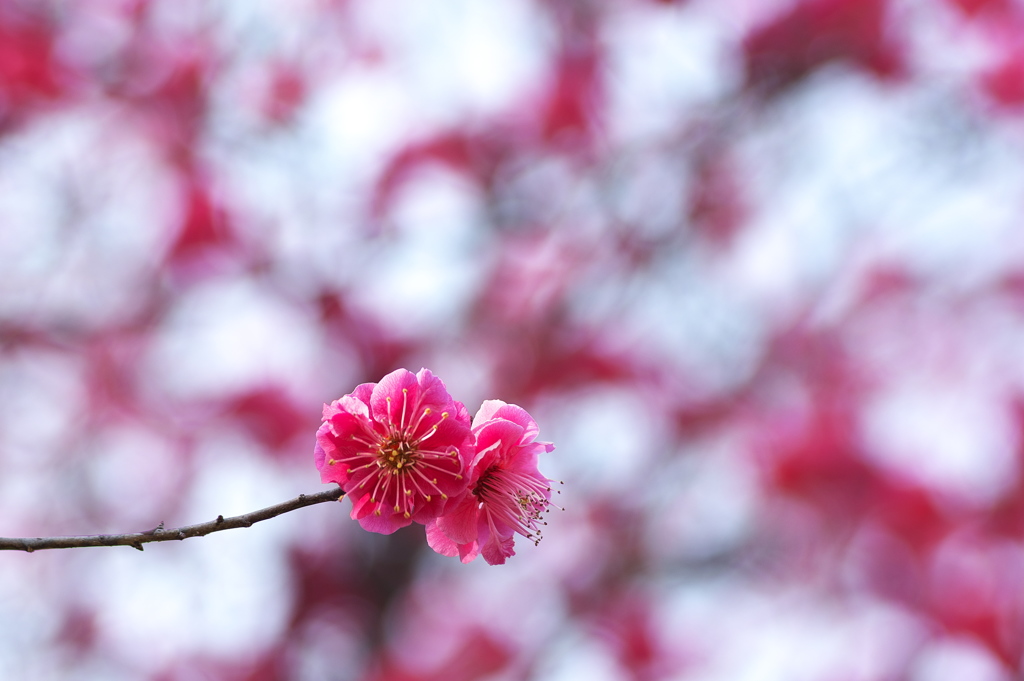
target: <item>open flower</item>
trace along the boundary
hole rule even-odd
[[[473,422],[472,431],[475,448],[475,454],[467,470],[467,493],[446,510],[445,514],[427,523],[427,539],[431,547],[439,553],[449,556],[459,555],[463,563],[471,561],[480,553],[489,564],[503,564],[508,557],[514,555],[514,534],[519,534],[538,543],[541,537],[542,516],[550,507],[551,481],[538,472],[537,463],[539,453],[552,451],[555,447],[550,443],[534,441],[539,431],[536,422],[523,408],[497,400],[491,400],[483,403]]]
[[[322,481],[338,483],[353,502],[352,516],[367,530],[387,535],[415,521],[424,524],[443,512],[448,501],[463,494],[468,483],[463,473],[464,463],[471,451],[470,420],[464,405],[450,396],[441,380],[425,368],[414,374],[403,368],[384,376],[379,383],[360,384],[353,392],[324,407],[323,422],[316,435],[315,457]]]

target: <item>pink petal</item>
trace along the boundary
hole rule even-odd
[[[434,375],[430,370],[423,368],[415,375],[421,390],[419,397],[421,404],[433,408],[442,408],[447,409],[452,406],[453,400],[442,380]],[[452,416],[456,416],[453,412]]]
[[[363,434],[369,432],[369,424],[368,419],[364,416],[358,416],[348,412],[342,411],[333,415],[322,424],[317,434],[318,438],[331,435],[338,436],[346,436],[354,434]]]
[[[522,436],[524,429],[517,424],[507,420],[498,419],[485,422],[475,433],[478,456],[473,465],[480,466],[485,457],[502,462],[507,461],[518,449],[517,445]]]
[[[342,412],[346,412],[368,416],[369,397],[372,392],[374,384],[370,383],[365,383],[360,385],[351,393],[340,398],[329,404],[325,404],[323,408],[323,419],[327,420],[334,415]]]
[[[347,497],[351,499],[353,506],[351,513],[351,518],[357,520],[371,513],[374,509],[376,505],[374,502],[370,502],[368,494],[354,495],[349,494]]]
[[[462,500],[437,519],[437,526],[453,541],[460,544],[474,541],[477,537],[480,513],[476,498],[468,493]]]
[[[554,446],[546,447],[547,443],[534,443],[528,446],[518,448],[507,461],[507,468],[516,472],[532,476],[540,480],[549,480],[541,474],[538,469],[538,459],[540,454],[552,450]]]
[[[494,413],[501,407],[507,404],[500,400],[485,400],[472,420],[474,428],[494,418]]]
[[[330,404],[323,404],[322,415],[324,421],[328,420],[332,416],[342,411],[339,405],[339,401],[336,400]]]
[[[448,538],[442,530],[437,525],[436,521],[431,521],[426,524],[426,536],[428,544],[434,551],[444,556],[453,557],[459,555],[459,548],[454,541]]]
[[[418,401],[419,387],[415,375],[405,369],[398,369],[383,377],[374,387],[369,401],[372,418],[380,423],[401,424],[403,405],[409,416]],[[403,389],[409,393],[403,393]]]
[[[368,401],[357,397],[354,395],[345,395],[334,403],[338,408],[347,413],[367,419],[369,418],[369,410]]]
[[[455,411],[452,417],[461,423],[471,425],[471,420],[467,409],[463,403],[454,399]]]
[[[479,554],[479,547],[478,542],[474,541],[466,544],[459,544],[458,549],[461,562],[465,564],[473,561]]]
[[[482,548],[481,552],[486,562],[491,565],[504,564],[507,558],[515,555],[514,546],[514,535],[504,539],[492,534],[490,539]]]
[[[375,383],[364,383],[357,386],[349,395],[359,401],[366,405],[370,405],[370,399]]]
[[[523,431],[520,444],[526,444],[533,441],[540,432],[536,422],[525,409],[513,404],[508,404],[500,400],[488,400],[483,403],[472,421],[474,429],[493,419],[503,419],[514,423],[522,427]]]
[[[314,449],[315,460],[316,466],[323,477],[327,456],[322,446],[317,442]]]
[[[357,519],[361,526],[368,531],[383,534],[390,534],[405,526],[411,525],[411,520],[405,518],[400,514],[386,514],[378,515],[374,512]]]

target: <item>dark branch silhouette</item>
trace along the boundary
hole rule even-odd
[[[303,507],[340,499],[344,493],[340,487],[311,495],[303,494],[294,499],[242,515],[226,518],[220,515],[213,521],[176,528],[165,529],[162,523],[154,529],[138,533],[52,537],[24,538],[0,538],[0,550],[16,550],[30,552],[39,550],[110,546],[130,546],[142,551],[144,543],[180,540],[192,537],[204,536],[213,532],[250,526],[254,524]]]

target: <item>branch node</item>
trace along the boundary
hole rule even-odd
[[[243,527],[251,527],[253,523],[253,521],[247,518],[242,519],[242,521]]]
[[[183,540],[187,537],[186,533],[182,530],[177,531],[177,536],[179,540]]]
[[[134,542],[136,543],[131,544],[131,546],[139,551],[144,551],[144,549],[143,545],[139,542]]]
[[[224,522],[224,518],[223,515],[218,515],[216,519],[215,524],[218,525],[222,524]]]

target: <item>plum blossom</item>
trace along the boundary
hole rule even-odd
[[[472,432],[475,452],[466,473],[468,487],[465,495],[450,506],[443,515],[427,523],[428,544],[437,552],[449,556],[459,556],[464,563],[470,562],[480,553],[488,564],[502,564],[514,553],[514,534],[519,534],[539,544],[541,535],[542,516],[550,507],[551,481],[540,473],[537,467],[539,453],[553,451],[554,444],[534,441],[539,432],[535,420],[521,407],[496,400],[484,401],[473,421]]]
[[[442,513],[448,501],[464,495],[468,482],[462,472],[472,450],[469,414],[464,405],[451,397],[442,381],[425,368],[414,374],[403,368],[383,377],[379,383],[360,384],[353,392],[323,407],[323,422],[316,435],[315,459],[323,482],[339,484],[353,503],[351,515],[368,531],[389,534],[413,522],[425,524]]]

